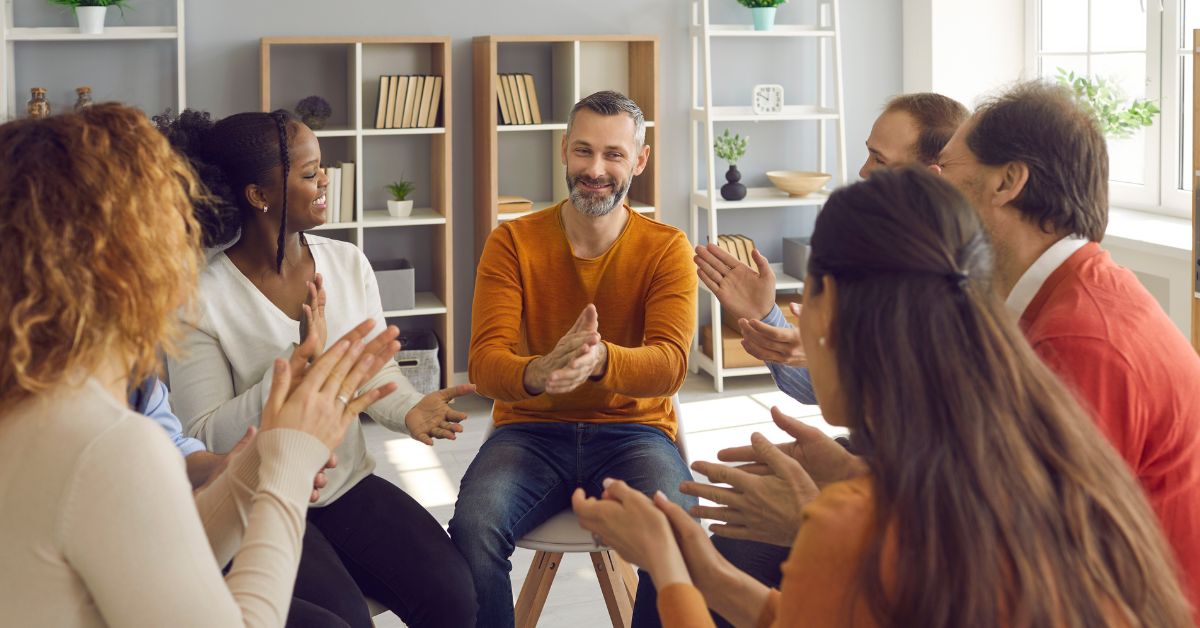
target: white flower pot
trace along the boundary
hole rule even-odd
[[[75,10],[78,22],[80,34],[99,34],[103,32],[106,13],[108,7],[104,6],[88,6],[86,7],[77,7]]]
[[[392,200],[387,200],[387,209],[390,215],[394,217],[406,217],[411,214],[413,207],[413,201],[411,200],[400,201]]]

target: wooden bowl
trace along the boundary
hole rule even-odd
[[[788,171],[779,170],[766,172],[766,174],[771,183],[777,188],[787,193],[792,197],[801,197],[806,196],[820,189],[831,180],[832,175],[825,173],[801,171]]]

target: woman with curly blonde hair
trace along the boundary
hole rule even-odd
[[[76,114],[6,123],[0,131],[0,270],[0,433],[0,607],[13,625],[93,626],[124,625],[282,626],[287,613],[312,481],[361,409],[392,390],[386,386],[351,399],[354,390],[373,375],[383,360],[360,342],[340,342],[309,365],[312,343],[274,364],[275,376],[258,435],[231,458],[225,471],[193,496],[181,459],[162,429],[124,405],[131,385],[155,371],[159,346],[174,351],[178,310],[192,299],[201,262],[200,227],[192,216],[192,197],[200,192],[191,170],[139,111],[108,103]],[[225,583],[218,569],[237,554]]]

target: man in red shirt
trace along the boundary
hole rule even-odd
[[[979,212],[995,247],[995,284],[1035,350],[1075,393],[1142,484],[1179,562],[1184,586],[1195,608],[1200,608],[1200,358],[1133,273],[1115,264],[1099,244],[1107,226],[1108,159],[1105,141],[1092,117],[1062,88],[1031,81],[983,104],[946,144],[936,167],[963,192]]]

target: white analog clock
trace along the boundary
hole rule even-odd
[[[784,91],[782,86],[777,84],[760,84],[753,87],[753,109],[754,113],[759,115],[766,114],[773,114],[782,113],[784,104]]]

